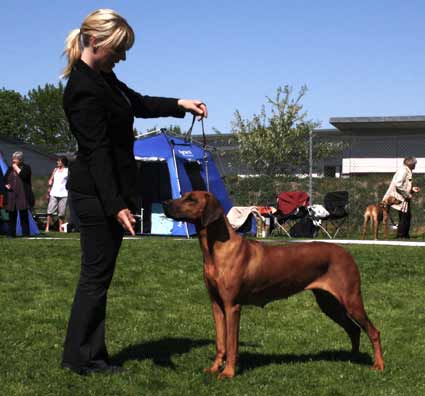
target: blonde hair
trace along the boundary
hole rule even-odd
[[[68,78],[75,63],[80,59],[82,52],[82,48],[89,46],[90,37],[95,37],[97,41],[96,47],[107,47],[116,50],[127,50],[131,48],[134,43],[135,36],[133,30],[126,20],[116,12],[110,9],[98,9],[87,16],[82,23],[81,28],[72,30],[67,37],[64,52],[67,58],[68,62],[61,77]]]

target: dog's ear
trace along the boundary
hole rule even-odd
[[[224,215],[224,211],[221,205],[214,195],[208,192],[205,197],[206,200],[203,212],[201,218],[201,225],[205,227],[217,220]]]

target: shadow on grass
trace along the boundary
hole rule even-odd
[[[183,338],[172,338],[168,337],[153,341],[128,346],[112,357],[111,360],[114,364],[123,365],[123,363],[129,360],[145,360],[150,359],[157,365],[174,369],[175,366],[171,359],[175,355],[181,355],[189,352],[193,349],[203,347],[209,345],[215,345],[215,340]],[[257,344],[243,342],[239,345],[247,347],[257,347]]]
[[[111,361],[115,364],[122,365],[129,360],[152,360],[156,365],[173,369],[176,368],[171,357],[188,353],[195,348],[199,348],[216,343],[212,340],[184,338],[174,338],[168,337],[153,341],[136,344],[128,346],[112,357]],[[240,353],[238,366],[240,373],[264,366],[275,364],[290,364],[323,361],[327,361],[350,362],[361,365],[372,365],[372,360],[369,354],[365,353],[352,354],[351,352],[340,350],[332,350],[311,354],[266,354],[247,352]],[[240,346],[257,347],[258,345],[247,343],[240,343]]]
[[[195,340],[190,338],[163,338],[158,340],[128,346],[112,357],[113,362],[120,365],[129,360],[142,360],[151,359],[157,365],[174,369],[175,366],[171,359],[175,355],[181,355],[190,352],[193,348],[197,348],[216,343],[212,340],[200,339]]]
[[[338,350],[340,351],[333,350],[331,351],[324,351],[313,354],[266,354],[246,352],[241,352],[239,360],[239,369],[240,373],[259,367],[266,366],[273,364],[288,364],[312,362],[323,361],[336,361],[340,362],[349,361],[356,364],[363,365],[372,365],[372,360],[369,354],[365,353],[360,353],[354,354],[349,351]]]

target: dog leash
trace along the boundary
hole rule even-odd
[[[204,121],[202,117],[201,122],[201,126],[203,138],[203,159],[205,171],[206,179],[206,185],[208,193],[210,191],[209,180],[208,160],[208,156],[206,148],[207,147],[206,140],[206,136],[204,126]],[[196,115],[193,115],[193,117],[191,125],[186,134],[184,139],[186,143],[192,142],[192,132],[196,118]]]
[[[184,139],[186,143],[192,142],[192,132],[196,118],[196,117],[194,114],[193,117],[191,125],[187,132],[186,131],[185,137]]]

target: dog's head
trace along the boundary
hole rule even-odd
[[[198,224],[203,227],[205,227],[224,216],[224,211],[218,200],[216,198],[212,193],[204,191],[193,191],[186,193],[179,199],[163,201],[162,205],[166,216],[178,220]]]
[[[400,204],[401,202],[401,201],[393,196],[389,196],[386,198],[381,202],[380,202],[379,206],[383,208],[387,208],[391,206],[391,205]]]

